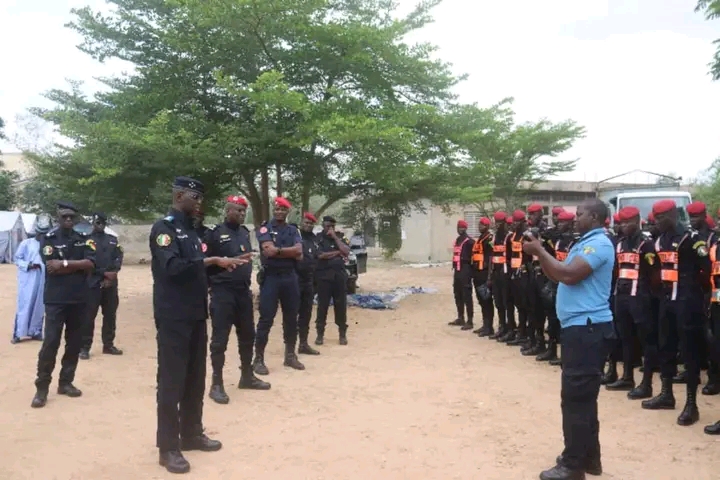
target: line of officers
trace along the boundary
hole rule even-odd
[[[677,205],[671,199],[655,202],[647,222],[641,219],[639,210],[633,206],[622,208],[614,217],[615,228],[606,230],[617,250],[612,289],[609,296],[617,339],[602,380],[608,391],[626,391],[628,399],[641,401],[643,410],[668,410],[677,407],[672,384],[686,384],[686,400],[676,423],[686,427],[700,420],[697,399],[701,370],[707,368],[708,381],[701,391],[704,395],[720,395],[720,256],[717,252],[719,240],[714,223],[703,202],[693,202],[686,207],[691,223],[690,229],[679,222]],[[457,224],[458,236],[452,246],[453,288],[457,311],[457,318],[448,324],[509,345],[521,347],[521,354],[552,365],[562,365],[558,350],[561,340],[561,328],[555,312],[556,285],[544,275],[536,259],[522,252],[523,236],[528,232],[541,239],[546,250],[562,262],[578,237],[573,231],[574,215],[557,206],[552,209],[553,228],[545,223],[541,204],[531,204],[525,211],[517,210],[510,216],[500,210],[494,214],[495,232],[490,232],[490,218],[479,219],[479,236],[474,239],[467,235],[468,223],[461,219]],[[482,325],[475,331],[473,290],[481,307]],[[660,372],[661,392],[654,396],[652,381],[654,372]],[[708,435],[720,435],[719,421],[703,429]],[[493,326],[494,308],[498,318],[497,330]],[[635,368],[643,375],[636,384]],[[622,374],[618,375],[617,363],[623,364]],[[684,365],[684,371],[678,374],[678,365]]]

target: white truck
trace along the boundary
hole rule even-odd
[[[640,210],[640,215],[642,219],[646,220],[652,209],[653,204],[659,200],[668,199],[674,200],[678,208],[678,220],[685,225],[689,225],[689,217],[686,211],[687,205],[693,201],[690,192],[674,191],[638,191],[636,192],[621,193],[609,200],[613,208],[614,213],[627,206],[634,206]]]

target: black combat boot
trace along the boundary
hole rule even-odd
[[[467,330],[471,330],[474,328],[473,319],[471,318],[469,318],[467,322],[466,322],[462,325],[461,330],[465,331]]]
[[[674,384],[686,384],[687,380],[687,372],[683,371],[675,375],[672,380]]]
[[[65,383],[58,386],[57,394],[61,395],[65,395],[72,398],[76,398],[82,396],[82,391],[77,388],[71,383]]]
[[[32,400],[31,405],[32,408],[41,408],[45,406],[47,402],[48,392],[48,388],[38,388],[35,395]]]
[[[318,330],[317,333],[316,339],[314,343],[316,344],[314,345],[323,345],[324,343],[324,331]]]
[[[540,354],[536,357],[536,361],[542,362],[543,361],[550,361],[557,358],[557,342],[551,338],[548,343],[548,346],[545,352]]]
[[[720,394],[720,375],[718,372],[718,367],[712,364],[711,364],[708,370],[708,382],[703,388],[701,393],[704,395],[716,395]]]
[[[346,332],[347,332],[347,327],[340,327],[339,332],[339,345],[347,345],[348,343]]]
[[[494,330],[492,326],[488,327],[483,327],[479,330],[481,330],[477,335],[482,338],[483,337],[492,337],[494,334]]]
[[[82,348],[78,356],[78,358],[84,360],[88,360],[90,357],[89,353],[89,349],[85,348]]]
[[[222,376],[220,375],[213,374],[212,379],[212,383],[208,396],[214,401],[219,404],[228,404],[230,400],[224,389],[223,380]]]
[[[676,402],[673,393],[673,386],[672,378],[661,378],[661,391],[659,395],[648,400],[644,400],[641,405],[643,409],[654,410],[671,410],[675,408]]]
[[[269,371],[265,364],[264,359],[264,353],[265,347],[257,347],[256,345],[256,350],[255,357],[253,361],[253,369],[255,374],[260,375],[268,375]]]
[[[320,352],[314,349],[308,344],[307,340],[299,342],[298,352],[299,354],[312,355],[320,355]]]
[[[606,385],[614,382],[618,380],[617,367],[617,363],[613,360],[608,360],[608,369],[602,377],[601,382],[602,385]]]
[[[704,433],[710,435],[720,435],[720,421],[718,421],[713,424],[705,426],[704,428]]]
[[[697,388],[688,386],[686,396],[686,403],[681,413],[677,419],[677,424],[683,426],[689,426],[695,424],[699,419],[699,410],[697,404]]]
[[[460,318],[458,318],[453,321],[449,322],[448,323],[449,326],[462,326],[465,324],[464,319]]]
[[[653,375],[651,369],[645,369],[643,372],[643,377],[641,383],[637,386],[628,392],[627,397],[632,400],[644,399],[648,399],[653,396],[652,379]]]
[[[507,329],[509,330],[502,336],[497,339],[498,342],[505,343],[509,342],[515,339],[517,334],[515,330],[511,329]]]
[[[488,338],[492,340],[497,340],[506,334],[508,330],[506,326],[501,324],[496,332],[492,334],[490,334]]]
[[[305,366],[299,361],[297,356],[295,352],[295,345],[285,345],[285,353],[284,366],[286,366],[298,370],[304,370]]]
[[[549,360],[549,364],[552,366],[560,366],[562,365],[561,358],[558,356],[557,358]]]
[[[634,378],[633,369],[628,367],[624,365],[622,378],[610,383],[606,384],[606,389],[610,391],[631,391],[635,387],[635,383]]]
[[[538,335],[534,344],[531,348],[524,352],[523,351],[523,355],[528,356],[533,356],[537,357],[537,356],[546,352],[546,344],[545,340],[544,335]]]
[[[253,365],[247,366],[249,367],[243,366],[241,369],[241,376],[238,385],[238,389],[264,390],[268,390],[271,388],[271,384],[267,382],[263,381],[255,376],[253,370]]]

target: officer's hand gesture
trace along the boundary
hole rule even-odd
[[[537,255],[543,250],[543,246],[540,240],[532,235],[524,235],[523,250],[526,254]]]
[[[334,239],[336,238],[336,233],[334,227],[330,227],[327,232],[328,236]]]
[[[46,267],[49,274],[55,273],[60,270],[63,266],[63,262],[59,260],[48,260],[46,263]]]
[[[242,265],[248,263],[248,259],[239,258],[235,258],[221,257],[217,259],[216,266],[226,269],[230,271],[234,270],[237,266]]]

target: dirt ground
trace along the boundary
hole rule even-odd
[[[333,328],[319,358],[302,358],[308,370],[300,373],[283,368],[280,323],[274,327],[268,352],[271,392],[241,391],[229,385],[230,405],[218,405],[206,399],[204,417],[208,435],[224,442],[224,449],[215,453],[188,452],[193,471],[186,478],[217,480],[256,479],[446,479],[515,480],[537,478],[539,471],[551,465],[562,446],[559,403],[559,370],[520,356],[517,350],[446,326],[454,317],[450,272],[444,268],[420,269],[374,268],[360,280],[362,290],[379,291],[398,286],[439,287],[440,293],[407,297],[395,311],[350,310],[349,347],[337,346]],[[13,322],[16,284],[14,266],[0,267],[0,285],[5,322],[0,334],[0,358],[3,377],[0,387],[0,450],[3,454],[0,478],[10,480],[41,480],[162,479],[174,477],[157,465],[155,442],[155,377],[156,357],[151,302],[151,278],[147,266],[126,266],[121,275],[121,299],[117,344],[126,351],[123,357],[94,356],[79,365],[75,384],[85,392],[78,400],[57,396],[53,390],[44,410],[30,409],[39,342],[9,343]],[[720,478],[720,440],[702,434],[703,424],[720,419],[720,398],[700,398],[701,423],[687,429],[674,425],[678,412],[646,412],[619,393],[601,392],[601,433],[605,478],[627,480],[696,480]],[[237,359],[229,354],[225,375],[227,381],[237,381]],[[229,349],[236,352],[234,338]]]

